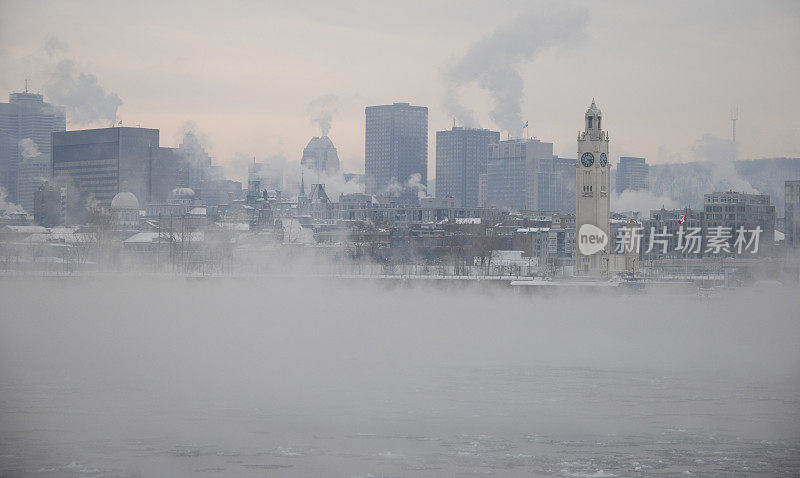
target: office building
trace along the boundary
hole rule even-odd
[[[155,129],[121,127],[59,132],[53,134],[52,179],[60,185],[70,183],[82,193],[90,195],[101,206],[109,207],[113,197],[120,192],[131,192],[141,204],[163,201],[172,189],[190,184],[192,166],[184,153],[175,149],[159,147],[159,131]]]
[[[407,103],[396,103],[392,105],[368,106],[365,110],[366,125],[365,150],[365,186],[367,194],[382,195],[390,193],[398,195],[403,203],[414,203],[418,201],[419,187],[427,185],[428,125],[428,107],[412,106]],[[414,175],[418,175],[418,182],[415,181]]]
[[[620,157],[620,161],[617,168],[616,177],[616,192],[619,194],[626,190],[649,190],[649,167],[646,163],[646,158],[630,157]]]
[[[174,188],[183,187],[189,187],[190,181],[190,172],[191,168],[189,158],[178,148],[174,148],[158,147],[155,151],[150,169],[149,194],[149,198],[141,200],[142,203],[150,202],[157,203],[162,203],[166,201],[170,193]]]
[[[204,149],[200,141],[192,131],[188,131],[184,136],[180,145],[178,146],[177,151],[183,158],[182,160],[188,169],[188,182],[185,186],[198,191],[202,188],[203,182],[207,180],[218,179],[222,179],[220,175],[220,171],[212,165],[213,161],[209,154]]]
[[[482,129],[463,128],[454,126],[452,130],[438,131],[436,137],[436,171],[437,197],[453,197],[461,207],[478,207],[480,203],[480,186],[481,176],[486,174],[486,166],[490,145],[498,143],[500,138],[499,132]]]
[[[64,108],[45,103],[41,94],[29,93],[26,88],[25,92],[11,94],[9,103],[0,103],[0,186],[6,190],[9,200],[13,202],[19,202],[19,191],[18,184],[20,164],[26,149],[35,149],[28,157],[32,157],[41,154],[49,157],[51,150],[51,133],[66,130],[66,117]],[[26,148],[20,143],[29,138],[34,143]]]
[[[785,181],[785,246],[793,248],[800,248],[800,180]]]
[[[521,210],[541,210],[539,203],[539,172],[552,167],[553,151],[553,144],[539,141],[538,139],[511,139],[490,145],[487,163],[487,183],[486,205]]]
[[[537,198],[538,197],[537,209],[541,211],[553,211],[563,214],[575,214],[575,159],[555,157],[539,159],[537,176],[538,184]]]

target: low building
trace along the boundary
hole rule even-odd
[[[741,193],[733,191],[717,192],[704,195],[704,232],[709,233],[711,228],[721,227],[729,230],[732,236],[727,242],[733,254],[737,228],[743,227],[747,230],[753,230],[758,227],[761,229],[759,244],[759,254],[769,253],[773,249],[775,225],[775,206],[771,204],[770,195]]]

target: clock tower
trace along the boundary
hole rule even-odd
[[[576,216],[575,259],[574,271],[576,275],[600,276],[608,273],[608,257],[612,239],[609,234],[610,188],[610,166],[608,161],[609,143],[608,133],[602,130],[602,115],[593,98],[591,105],[585,114],[584,131],[578,134],[578,160],[576,164]]]

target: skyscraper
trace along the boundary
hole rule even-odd
[[[486,166],[490,144],[499,143],[500,136],[499,132],[482,129],[463,128],[454,126],[452,130],[438,131],[436,138],[436,171],[437,197],[452,197],[457,200],[457,204],[463,207],[479,207],[480,176],[486,173]]]
[[[785,182],[785,246],[792,248],[800,248],[800,180],[789,180]]]
[[[619,194],[626,190],[649,190],[649,169],[645,158],[631,157],[620,157],[620,161],[617,168],[616,181],[616,192]]]
[[[331,175],[336,174],[339,170],[340,164],[337,151],[332,142],[328,136],[315,137],[310,140],[303,152],[301,161],[301,165],[314,172]]]
[[[553,149],[553,144],[534,139],[510,139],[489,146],[487,166],[488,188],[486,202],[487,206],[507,207],[514,209],[539,210],[539,171],[548,166],[552,169]],[[541,164],[543,160],[547,164]]]
[[[576,178],[576,220],[577,240],[574,270],[576,274],[597,276],[608,270],[608,261],[604,261],[610,249],[611,238],[609,229],[610,209],[610,167],[608,161],[609,142],[608,134],[601,129],[602,114],[593,101],[585,114],[585,130],[579,134],[578,145],[578,161],[575,166]],[[597,244],[598,250],[585,254],[580,251],[594,249]],[[602,244],[602,234],[604,234],[606,242]]]
[[[45,103],[41,94],[29,93],[26,88],[25,92],[11,94],[9,103],[0,103],[0,186],[6,190],[9,200],[19,203],[19,168],[25,152],[28,157],[34,157],[40,153],[49,158],[51,151],[51,133],[66,130],[66,117],[64,108]],[[22,143],[28,138],[32,142]]]
[[[402,202],[416,202],[419,187],[427,184],[427,159],[428,107],[412,106],[407,103],[395,103],[391,105],[369,106],[365,109],[366,126],[365,151],[365,185],[367,194],[382,194],[399,193]],[[413,175],[419,175],[418,179]]]
[[[564,214],[573,214],[575,210],[575,159],[554,156],[550,158],[543,158],[538,161],[538,188],[537,195],[538,199],[537,210],[542,211],[552,211]]]

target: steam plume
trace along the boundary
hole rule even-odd
[[[63,105],[67,108],[69,118],[72,123],[79,124],[88,124],[102,122],[115,122],[118,107],[124,102],[114,93],[107,93],[104,87],[99,84],[97,78],[91,74],[79,72],[74,60],[62,59],[54,68],[51,76],[45,86],[45,90],[50,101],[56,104]]]
[[[460,87],[475,81],[479,87],[488,91],[495,105],[489,116],[501,129],[515,133],[520,132],[522,127],[521,105],[524,82],[518,70],[522,63],[533,60],[538,54],[549,48],[568,44],[576,40],[583,32],[588,20],[588,12],[584,9],[562,9],[554,6],[546,9],[530,10],[518,16],[510,22],[500,26],[494,33],[471,45],[465,56],[445,71],[445,79],[447,90],[444,105],[455,118],[464,125],[475,124],[474,113],[460,104],[457,91]]]
[[[702,161],[707,161],[711,163],[710,171],[712,175],[711,179],[716,190],[726,190],[730,189],[747,193],[757,192],[749,182],[741,177],[735,167],[733,161],[736,156],[737,146],[732,140],[722,138],[709,134],[705,134],[694,143],[693,152],[696,158]]]
[[[53,57],[58,55],[69,51],[69,46],[58,38],[54,36],[49,36],[45,42],[44,48],[49,57]]]
[[[35,142],[30,138],[24,138],[18,144],[21,156],[25,159],[29,159],[40,155],[40,152]]]
[[[331,123],[333,115],[336,112],[338,104],[338,96],[333,94],[329,94],[320,97],[310,102],[308,108],[309,112],[312,116],[311,122],[318,125],[323,136],[327,136],[331,128]]]

